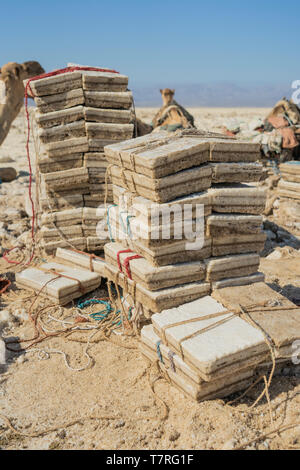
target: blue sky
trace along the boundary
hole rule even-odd
[[[123,0],[81,0],[17,1],[1,2],[0,13],[0,63],[11,61],[39,60],[47,71],[65,66],[68,61],[84,64],[112,67],[130,76],[130,84],[135,85],[151,85],[160,83],[165,86],[187,83],[226,81],[238,83],[286,83],[300,78],[299,62],[300,48],[300,0],[279,1],[275,0],[213,0],[209,2],[200,0],[153,0],[147,1]]]

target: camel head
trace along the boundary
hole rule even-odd
[[[160,94],[161,92],[163,102],[163,106],[169,106],[171,103],[173,99],[174,93],[175,95],[175,91],[173,88],[173,90],[166,88],[164,89],[160,89]]]
[[[34,76],[39,75],[45,72],[39,63],[35,61],[28,61],[21,64],[14,62],[10,62],[2,66],[0,70],[0,79],[5,82],[6,86],[9,88],[13,88],[18,84],[22,84],[24,79],[30,78]]]

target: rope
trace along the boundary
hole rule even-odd
[[[132,280],[132,277],[130,267],[130,261],[134,260],[135,259],[139,259],[143,258],[143,257],[137,254],[136,255],[130,256],[125,259],[123,263],[123,265],[125,269],[127,275],[130,280]]]
[[[124,253],[128,253],[133,251],[130,249],[124,249],[126,250],[121,250],[117,252],[117,261],[120,273],[121,271],[122,273],[122,267],[120,259],[120,254]]]
[[[80,418],[64,424],[47,429],[42,431],[38,431],[34,433],[26,433],[18,429],[12,425],[10,419],[4,415],[0,413],[0,418],[10,430],[16,434],[32,438],[43,436],[58,430],[62,428],[67,428],[79,423],[83,420],[95,420],[99,419],[108,420],[112,420],[121,419],[117,416],[93,416]]]
[[[160,348],[161,340],[159,340],[158,342],[157,340],[156,346],[156,350],[158,357],[160,361],[160,362],[164,363]]]
[[[80,292],[82,292],[83,295],[84,293],[85,295],[86,291],[81,281],[78,279],[56,271],[53,269],[49,269],[43,268],[40,266],[35,266],[35,269],[37,269],[46,273],[54,274],[59,277],[63,277],[68,279],[76,281],[78,283]],[[54,278],[53,280],[55,280]]]
[[[115,242],[115,241],[112,235],[112,231],[110,223],[110,218],[109,214],[110,210],[112,207],[116,207],[116,204],[113,204],[109,206],[106,211],[107,211],[107,224],[109,232],[110,241]]]
[[[170,363],[171,368],[174,373],[176,373],[176,369],[175,365],[174,360],[175,353],[173,351],[169,350],[168,352],[168,356]]]

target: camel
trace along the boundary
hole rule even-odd
[[[153,119],[152,124],[154,130],[164,129],[170,131],[174,131],[180,128],[195,128],[194,119],[192,115],[184,108],[180,105],[173,99],[176,90],[167,88],[165,89],[161,89],[160,92],[162,96],[163,105]]]
[[[22,107],[24,100],[24,89],[23,80],[45,73],[44,70],[38,62],[34,61],[28,61],[21,64],[14,62],[10,62],[0,68],[0,145],[2,144],[8,133],[12,123],[19,113]]]

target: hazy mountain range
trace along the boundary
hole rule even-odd
[[[175,98],[180,104],[187,106],[197,106],[234,107],[242,106],[249,107],[271,107],[284,96],[290,99],[292,92],[291,83],[279,84],[268,84],[242,85],[226,82],[217,82],[215,83],[183,84],[179,84],[172,86],[172,84],[151,85],[151,86],[132,85],[136,106],[151,106],[156,107],[161,106],[161,96],[159,90],[165,86],[176,89]]]

